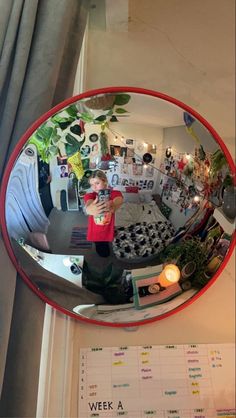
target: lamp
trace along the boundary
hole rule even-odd
[[[158,277],[158,282],[161,286],[166,287],[167,287],[177,282],[179,282],[178,281],[180,277],[180,271],[178,267],[174,264],[169,264],[165,266],[163,270]]]

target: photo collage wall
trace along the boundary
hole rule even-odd
[[[76,153],[80,155],[84,173],[83,178],[79,180],[79,193],[87,191],[89,187],[88,180],[92,171],[99,168],[106,173],[110,186],[122,191],[127,191],[127,188],[134,187],[139,191],[148,191],[153,192],[155,188],[157,179],[157,173],[155,169],[156,157],[156,145],[150,144],[134,139],[123,139],[118,140],[111,136],[110,132],[106,132],[108,151],[110,160],[108,165],[104,168],[101,164],[103,151],[101,141],[100,132],[96,132],[96,128],[93,130],[89,129],[79,135],[72,131],[74,124],[63,131],[62,138],[66,137],[68,142],[72,137],[71,132],[73,133],[73,140],[79,143],[79,149]],[[73,172],[73,168],[70,163],[70,159],[66,154],[66,149],[64,150],[62,144],[61,151],[61,155],[50,161],[53,177],[53,179],[68,178],[68,180],[74,176]],[[144,153],[149,153],[152,157],[152,161],[148,164],[144,164],[143,159]]]
[[[127,187],[135,187],[140,191],[142,190],[151,191],[155,188],[156,180],[156,171],[154,167],[155,163],[156,145],[145,144],[132,139],[124,139],[122,146],[114,144],[110,144],[110,155],[114,158],[115,162],[114,166],[106,173],[111,186],[119,189],[125,191]],[[147,165],[143,163],[143,155],[148,152],[152,155],[152,159],[151,164]]]

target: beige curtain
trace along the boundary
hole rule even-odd
[[[0,174],[10,154],[21,136],[26,130],[38,117],[63,100],[71,96],[73,89],[75,75],[86,22],[89,0],[0,0],[0,52],[1,56],[0,73],[0,139],[1,143],[0,162]]]
[[[0,178],[11,153],[20,137],[37,118],[54,106],[72,95],[75,75],[86,23],[89,0],[0,0]],[[15,288],[15,275],[12,268],[6,269],[11,264],[3,250],[0,255],[1,272],[0,287],[0,399],[0,417],[33,417],[36,413],[36,407],[43,321],[45,305],[26,285],[18,276]]]

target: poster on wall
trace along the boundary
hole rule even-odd
[[[68,176],[68,167],[67,163],[66,165],[60,164],[62,165],[59,165],[55,167],[54,168],[54,174],[55,178],[67,178]]]

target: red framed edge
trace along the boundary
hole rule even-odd
[[[2,182],[0,194],[0,221],[3,239],[9,256],[12,262],[19,274],[25,282],[43,301],[64,314],[83,322],[103,326],[119,328],[120,327],[131,327],[143,325],[161,320],[179,312],[191,304],[207,291],[222,273],[232,254],[236,243],[236,233],[234,232],[229,249],[224,260],[218,270],[205,286],[192,297],[184,303],[170,311],[159,316],[135,322],[110,323],[87,318],[78,315],[64,308],[47,298],[31,281],[18,264],[11,245],[7,230],[5,216],[5,199],[8,181],[14,163],[24,145],[37,128],[49,118],[67,106],[83,99],[96,95],[108,93],[137,93],[158,98],[164,100],[177,106],[188,112],[204,125],[212,135],[226,156],[234,181],[236,185],[235,166],[232,156],[221,138],[211,125],[197,112],[190,107],[179,100],[163,93],[138,87],[122,86],[118,87],[108,87],[87,91],[83,93],[67,99],[57,105],[44,114],[33,123],[22,136],[14,149],[5,169]]]

